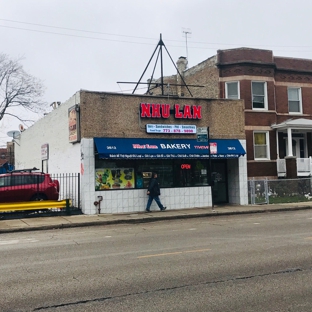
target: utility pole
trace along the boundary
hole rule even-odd
[[[187,28],[183,28],[183,32],[185,36],[186,44],[186,57],[188,62],[188,50],[187,39],[188,35],[191,35],[192,33],[190,29],[189,28],[185,29]]]

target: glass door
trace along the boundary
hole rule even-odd
[[[215,160],[213,161],[212,162],[212,171],[211,175],[213,184],[213,196],[214,204],[223,203],[228,203],[228,187],[227,182],[228,184],[227,177],[227,161],[225,160]]]
[[[298,158],[305,158],[305,157],[304,138],[299,138],[293,137],[292,142],[292,146],[293,156],[297,157]],[[286,155],[288,155],[288,142],[286,139]]]

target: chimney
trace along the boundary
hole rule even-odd
[[[180,56],[177,62],[177,66],[179,73],[180,71],[181,76],[185,70],[186,70],[188,62],[186,57],[181,56],[181,58]]]
[[[178,68],[177,77],[177,95],[179,96],[183,96],[183,87],[181,86],[183,81],[182,80],[180,76],[180,74],[183,78],[185,69],[186,71],[188,61],[186,57],[180,56],[177,62],[177,70]]]

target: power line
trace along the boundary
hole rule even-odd
[[[148,37],[133,36],[118,34],[114,34],[96,31],[92,31],[80,29],[71,28],[55,26],[40,24],[35,23],[23,22],[5,19],[0,19],[0,21],[10,22],[15,23],[30,25],[43,27],[59,29],[74,31],[81,32],[105,35],[112,36],[122,37],[131,38],[148,40],[152,40],[154,41],[157,39]],[[166,40],[169,41],[177,42],[181,42],[183,41],[175,40]],[[10,27],[8,26],[0,26],[1,27]],[[22,28],[16,28],[19,29],[24,29]],[[30,29],[26,29],[24,30],[28,30]]]
[[[154,45],[156,44],[149,43],[145,43],[129,41],[118,40],[101,38],[92,37],[77,35],[61,33],[52,32],[39,30],[28,29],[16,27],[0,25],[0,27],[8,28],[12,29],[16,29],[26,31],[28,31],[40,33],[45,33],[57,35],[73,37],[81,38],[98,40],[115,42],[132,43],[137,44]]]
[[[151,40],[155,40],[155,38],[142,37],[125,35],[115,34],[108,33],[102,32],[85,30],[72,28],[63,27],[55,26],[40,24],[25,22],[16,21],[4,19],[0,19],[0,21],[5,21],[15,23],[30,25],[43,27],[59,29],[74,31],[89,33],[99,34],[113,36],[126,37],[131,38],[142,39]]]
[[[63,27],[41,24],[26,22],[17,21],[6,19],[0,19],[0,21],[30,25],[50,28],[61,29],[65,30],[97,34],[120,37],[150,40],[156,41],[157,38],[146,37],[134,36],[119,34],[115,34],[103,32],[79,29]],[[83,38],[103,40],[119,42],[133,43],[144,44],[150,44],[148,43],[142,43],[127,41],[122,41],[91,37],[75,35],[66,34],[50,32],[21,28],[9,26],[0,25],[0,27],[3,27],[28,31],[47,33],[66,36],[75,36]],[[241,46],[255,46],[268,47],[272,47],[272,45],[266,45],[262,44],[262,45],[234,43],[211,42],[191,41],[187,41],[187,44],[199,44],[206,45]],[[279,48],[311,48],[312,46],[302,46],[274,45],[274,47]],[[174,42],[183,43],[183,40],[178,40],[166,39],[166,42]],[[186,36],[192,33],[186,29],[186,31],[182,31]],[[189,48],[208,49],[201,47],[191,47]],[[181,46],[175,46],[178,47],[183,47]]]
[[[92,37],[78,35],[68,34],[53,32],[38,30],[28,29],[16,27],[0,25],[0,27],[20,30],[33,32],[40,33],[44,33],[62,36],[65,36],[79,38],[96,40],[113,42],[124,43],[136,44],[145,45],[150,45],[155,46],[155,44],[149,43],[139,42],[120,40],[108,39],[104,38]],[[264,47],[266,46],[264,45],[248,45],[244,44],[244,45],[235,44],[213,43],[206,43],[204,44],[217,45],[214,47],[215,46],[208,47],[188,46],[189,50],[190,49],[215,50],[220,48],[220,45],[233,47],[242,46]],[[185,46],[181,45],[182,46],[174,45],[167,45],[168,47],[175,48],[182,48]],[[290,52],[302,52],[302,50],[293,50]],[[290,46],[288,47],[300,48],[300,46]],[[280,47],[278,46],[270,46],[271,50],[274,47]],[[282,47],[287,48],[287,46],[279,46]],[[310,46],[308,47],[303,47],[306,48],[311,48]],[[284,50],[279,50],[282,51],[286,51]],[[303,51],[306,52],[310,52],[308,51]]]

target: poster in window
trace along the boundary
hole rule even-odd
[[[129,189],[134,188],[134,168],[104,168],[102,169],[96,169],[95,174],[95,190],[98,191],[102,190],[119,189]]]
[[[210,154],[217,154],[217,143],[213,142],[214,143],[210,143]]]

